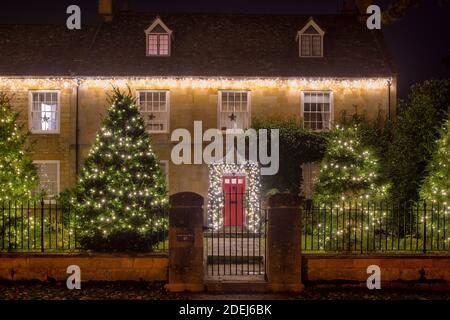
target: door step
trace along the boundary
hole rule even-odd
[[[225,280],[223,281],[207,280],[205,283],[206,292],[219,293],[262,293],[269,292],[268,285],[267,281],[230,281]]]

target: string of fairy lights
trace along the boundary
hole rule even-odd
[[[32,192],[37,183],[37,178],[36,171],[33,166],[31,159],[24,149],[25,145],[26,135],[22,132],[17,120],[18,114],[13,111],[8,99],[4,96],[0,96],[0,150],[1,154],[0,161],[0,206],[3,201],[8,201],[19,198],[31,199]]]
[[[85,162],[84,168],[77,184],[75,204],[78,210],[80,223],[84,226],[80,229],[82,237],[88,237],[97,233],[106,237],[113,233],[129,231],[135,231],[143,235],[159,230],[163,227],[167,227],[167,221],[162,217],[156,217],[151,210],[168,204],[165,182],[160,170],[156,156],[151,147],[150,136],[146,133],[143,120],[139,114],[138,108],[129,96],[123,97],[119,95],[115,97],[106,117]]]
[[[21,90],[40,89],[44,88],[49,89],[67,89],[75,87],[78,85],[82,88],[94,88],[110,90],[112,86],[122,88],[127,87],[165,89],[178,88],[203,89],[241,89],[276,88],[282,90],[309,90],[313,89],[320,90],[330,89],[339,90],[339,89],[348,90],[362,89],[367,90],[379,90],[387,88],[387,83],[393,79],[389,78],[323,78],[309,77],[287,78],[270,78],[236,77],[232,78],[222,77],[0,77],[0,88],[4,88],[12,91]]]
[[[430,196],[423,200],[431,200],[442,205],[423,207],[423,202],[418,202],[408,209],[406,205],[395,204],[388,201],[388,192],[390,185],[381,181],[377,181],[379,174],[379,162],[372,152],[363,145],[360,139],[360,131],[358,126],[345,127],[336,125],[333,131],[333,136],[328,142],[325,156],[321,164],[321,169],[315,185],[316,214],[314,232],[319,250],[325,249],[330,250],[351,248],[355,245],[367,245],[363,240],[369,237],[383,239],[383,245],[380,239],[377,245],[381,249],[404,247],[406,240],[398,241],[401,233],[406,237],[421,239],[425,232],[435,237],[428,241],[430,249],[434,244],[446,245],[450,244],[449,223],[449,210],[447,194],[442,188],[436,187],[437,183],[432,183]],[[444,137],[438,145],[437,166],[443,166],[450,161],[448,142]],[[449,187],[448,172],[441,172],[438,179]]]

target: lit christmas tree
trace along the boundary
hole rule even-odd
[[[427,242],[430,247],[448,246],[450,242],[450,238],[447,231],[450,230],[450,219],[448,215],[450,212],[450,120],[449,116],[440,131],[440,137],[436,144],[436,148],[428,165],[427,170],[427,174],[421,187],[420,192],[421,199],[426,203],[419,203],[420,207],[427,206],[427,210],[420,210],[421,216],[420,221],[421,225],[424,225],[428,235],[428,240]],[[450,117],[450,108],[448,114]],[[426,217],[423,213],[426,212]]]
[[[76,201],[78,205],[78,215],[80,231],[80,242],[83,247],[100,251],[150,251],[154,242],[154,236],[167,228],[167,220],[161,213],[161,208],[167,205],[166,185],[159,167],[158,159],[151,147],[151,138],[145,130],[144,122],[141,117],[134,99],[129,92],[125,94],[114,88],[114,94],[110,99],[111,106],[103,122],[100,130],[85,162],[84,168],[76,189]]]
[[[318,249],[339,250],[351,251],[360,250],[367,244],[361,241],[363,238],[367,239],[368,234],[380,234],[382,227],[386,225],[386,220],[391,219],[392,214],[382,207],[378,207],[375,202],[387,199],[388,184],[384,183],[379,173],[379,165],[378,160],[371,148],[362,143],[361,134],[358,125],[343,127],[337,125],[330,133],[327,144],[324,158],[321,164],[321,170],[314,186],[313,200],[315,200],[311,214],[315,215],[316,228],[312,236],[318,239]]]
[[[25,146],[26,140],[28,134],[24,133],[21,126],[17,124],[19,114],[13,111],[9,98],[4,93],[0,93],[0,187],[0,202],[8,202],[12,200],[28,200],[32,197],[32,192],[36,187],[38,182],[36,169],[29,155],[29,151]]]
[[[324,201],[328,202],[333,201],[374,200],[381,200],[387,197],[387,193],[388,185],[383,182],[379,174],[379,165],[378,160],[371,148],[362,144],[358,125],[343,127],[337,125],[332,132],[327,144],[324,158],[321,164],[320,172],[314,187],[314,199],[320,201]]]
[[[434,202],[438,202],[445,205],[449,204],[450,194],[450,122],[448,119],[443,126],[440,133],[440,138],[437,142],[435,151],[433,154],[432,159],[428,165],[428,174],[424,181],[420,191],[421,197],[422,199]]]

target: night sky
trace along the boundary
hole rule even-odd
[[[426,79],[450,77],[450,66],[443,63],[443,58],[450,56],[450,5],[438,5],[439,0],[422,0],[418,5],[408,10],[405,17],[391,25],[382,28],[388,47],[397,67],[399,83],[399,97],[406,98],[410,85]],[[292,13],[305,14],[336,13],[340,12],[343,0],[303,0],[291,1],[285,0],[267,1],[255,0],[251,1],[241,0],[199,0],[195,1],[183,0],[129,0],[129,9],[135,11],[168,12],[228,12],[251,13]],[[96,22],[97,6],[97,0],[42,0],[36,1],[2,0],[0,7],[0,23],[33,24],[65,24],[67,16],[65,12],[68,5],[75,4],[81,6],[82,16],[82,23],[90,24]],[[375,0],[374,3],[385,9],[390,0]],[[121,7],[121,1],[117,1],[117,7]]]

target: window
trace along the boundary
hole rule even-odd
[[[59,133],[59,93],[56,91],[30,91],[30,128],[32,133]]]
[[[138,91],[138,101],[139,109],[144,120],[146,128],[149,132],[155,133],[168,132],[169,116],[169,91],[152,90],[150,91]]]
[[[250,115],[250,106],[249,91],[219,91],[219,127],[221,130],[232,129],[247,129],[248,127]]]
[[[46,198],[53,198],[59,194],[59,172],[60,162],[56,160],[50,160],[44,161],[38,160],[33,162],[37,168],[38,173],[39,183],[36,192],[45,192]]]
[[[316,24],[311,17],[307,24],[298,32],[297,37],[299,41],[299,53],[300,57],[323,57],[323,41],[324,31]]]
[[[307,199],[311,199],[313,194],[314,183],[320,171],[320,164],[318,163],[306,163],[302,165],[302,179],[303,177],[302,190],[303,196]]]
[[[162,21],[158,16],[149,27],[145,31],[147,38],[147,56],[170,56],[171,50],[171,42],[172,32]]]
[[[149,34],[148,37],[148,55],[158,55],[160,56],[169,55],[169,36],[166,34]]]
[[[302,92],[302,106],[303,120],[305,128],[308,128],[314,130],[329,129],[331,124],[332,118],[332,92],[314,91],[309,92]]]
[[[161,160],[159,163],[160,168],[161,172],[165,178],[166,184],[167,189],[169,185],[169,161],[167,160]]]

